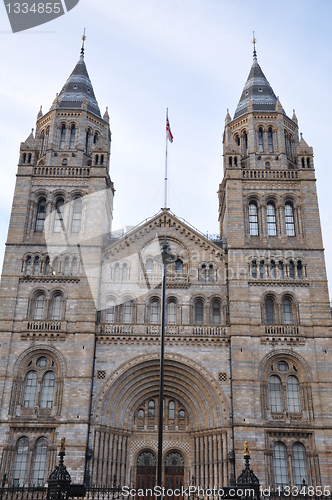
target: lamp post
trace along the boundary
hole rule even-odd
[[[161,258],[163,266],[162,295],[162,307],[161,330],[161,337],[160,366],[159,389],[159,398],[158,433],[158,451],[157,474],[157,485],[162,487],[162,457],[163,435],[163,410],[164,388],[164,359],[165,337],[166,295],[166,283],[167,265],[173,263],[177,258],[177,256],[171,253],[165,234],[165,239],[161,249]]]

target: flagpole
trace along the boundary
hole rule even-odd
[[[164,189],[164,207],[165,209],[168,208],[167,205],[167,181],[168,183],[167,174],[167,164],[168,146],[168,135],[167,126],[166,128],[166,140],[165,159],[165,176],[164,180],[165,184]],[[166,110],[166,122],[167,124],[168,116],[168,107]]]

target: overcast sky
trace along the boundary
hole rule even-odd
[[[22,33],[12,34],[4,5],[0,5],[0,42],[1,64],[0,95],[1,178],[0,189],[0,257],[2,261],[14,188],[20,142],[26,139],[35,123],[40,104],[47,111],[78,60],[83,27],[87,35],[85,60],[102,115],[109,106],[112,135],[111,176],[116,189],[115,206],[121,226],[135,225],[158,212],[163,203],[163,189],[165,142],[165,108],[169,107],[169,115],[174,141],[169,147],[170,209],[203,232],[218,233],[218,186],[222,179],[222,135],[227,107],[233,116],[252,63],[252,30],[256,34],[258,61],[288,115],[295,108],[303,138],[314,148],[317,185],[328,273],[332,281],[332,180],[330,146],[332,137],[331,60],[331,36],[332,1],[328,0],[309,1],[249,2],[241,0],[81,0],[77,6],[65,15],[45,25]]]

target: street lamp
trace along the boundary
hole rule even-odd
[[[165,336],[166,296],[166,282],[167,266],[177,260],[177,256],[171,253],[169,245],[168,246],[166,235],[165,236],[164,242],[161,248],[161,258],[163,266],[162,295],[162,307],[161,330],[161,339],[160,366],[159,389],[159,408],[158,431],[158,451],[157,474],[157,485],[162,487],[162,456],[163,434],[163,410],[164,388],[164,358]]]

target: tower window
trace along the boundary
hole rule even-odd
[[[79,233],[81,228],[82,212],[82,202],[81,198],[77,198],[74,202],[73,206],[72,225],[71,232],[74,233]]]
[[[13,487],[23,487],[25,483],[27,471],[28,462],[29,454],[29,442],[28,438],[24,437],[18,440],[16,449],[14,465],[13,470]]]
[[[289,299],[288,297],[283,299],[283,323],[286,324],[292,324],[293,322],[292,306],[292,302],[290,298]]]
[[[36,320],[42,320],[44,316],[44,309],[45,299],[44,294],[41,293],[35,298],[33,315],[33,319]]]
[[[268,142],[269,152],[272,153],[273,153],[274,149],[273,142],[273,131],[271,127],[268,130]]]
[[[22,158],[22,163],[25,163],[26,161],[26,153],[23,153]]]
[[[272,259],[270,268],[271,278],[274,279],[276,278],[276,268],[275,263]]]
[[[257,207],[256,203],[252,202],[249,205],[249,231],[251,236],[258,236],[259,233],[258,228],[258,214]]]
[[[98,165],[99,159],[99,155],[95,155],[95,165]]]
[[[195,303],[195,323],[197,324],[201,324],[203,323],[204,315],[204,308],[203,301],[201,300],[197,300]]]
[[[286,235],[289,236],[295,236],[295,231],[294,216],[293,205],[290,203],[286,203],[285,206],[285,215]]]
[[[123,264],[122,271],[122,282],[127,282],[128,278],[128,268],[127,264]]]
[[[273,375],[269,378],[268,391],[269,389],[269,394],[270,408],[271,412],[282,412],[283,410],[282,388],[281,381],[279,377],[275,375]]]
[[[60,147],[64,147],[63,146],[65,142],[66,134],[66,128],[65,124],[63,124],[61,125],[60,140]]]
[[[258,148],[260,152],[263,152],[263,130],[261,126],[258,130]]]
[[[232,157],[229,157],[229,166],[232,167]]]
[[[294,376],[292,375],[287,378],[286,388],[287,402],[287,408],[289,412],[301,412],[301,409],[300,392],[298,379]]]
[[[297,275],[299,279],[302,279],[303,277],[303,268],[302,263],[300,260],[297,264]]]
[[[277,232],[276,225],[276,218],[275,207],[273,203],[268,203],[267,206],[267,217],[268,235],[271,236],[276,236]]]
[[[294,485],[298,486],[299,488],[303,486],[303,484],[308,484],[308,480],[306,460],[306,455],[304,446],[300,443],[294,443],[292,453],[292,459],[293,479]]]
[[[76,129],[74,123],[71,127],[70,142],[70,149],[73,149],[75,145],[75,143]]]
[[[46,257],[45,263],[44,272],[45,275],[49,275],[50,271],[50,261],[49,257]]]
[[[44,229],[44,225],[46,214],[46,200],[45,198],[41,198],[38,202],[37,211],[36,221],[35,230],[37,232],[42,232]]]
[[[29,257],[31,256],[27,257],[26,264],[26,275],[30,275],[31,271],[31,257]]]
[[[260,271],[260,279],[264,279],[265,277],[265,265],[263,260],[262,262],[261,260],[259,269]]]
[[[279,279],[283,279],[284,277],[284,273],[283,262],[281,261],[279,261],[278,266],[278,275]]]
[[[269,324],[274,324],[275,322],[274,302],[274,300],[270,297],[265,299],[265,303],[266,323]]]
[[[28,155],[28,161],[27,161],[30,165],[31,161],[32,156],[30,152]]]
[[[177,259],[175,263],[175,272],[180,273],[184,272],[183,271],[183,263],[181,259]]]
[[[153,300],[150,305],[150,319],[151,323],[156,324],[158,324],[160,320],[160,305],[158,300]]]
[[[132,321],[132,302],[130,301],[126,301],[123,305],[123,322],[126,323],[131,323]]]
[[[26,374],[24,386],[23,402],[22,406],[31,408],[35,406],[38,384],[38,379],[37,374],[35,371],[31,371]]]
[[[292,261],[290,261],[289,266],[289,276],[292,280],[293,279],[295,278],[294,269],[294,262]]]
[[[214,300],[212,303],[212,323],[215,324],[220,324],[221,322],[221,312],[220,303],[218,300]]]
[[[301,160],[302,168],[305,168],[305,160],[302,156]]]
[[[88,130],[86,131],[85,144],[85,152],[88,153],[89,151],[90,135],[90,130]]]
[[[103,165],[104,161],[104,155],[101,155],[100,160],[100,164]]]
[[[253,261],[252,264],[252,278],[257,278],[257,265],[256,261]]]
[[[174,300],[170,300],[167,305],[167,320],[168,324],[175,324],[176,322],[176,303]]]
[[[204,265],[202,265],[201,274],[201,281],[202,283],[206,283],[206,266]]]
[[[287,452],[286,447],[282,442],[278,442],[274,445],[273,458],[274,467],[275,485],[277,487],[281,487],[289,485],[289,479],[287,461]]]
[[[66,257],[64,262],[64,266],[63,271],[64,276],[68,276],[69,272],[69,257]]]
[[[59,294],[53,298],[52,305],[52,312],[51,314],[52,320],[61,320],[62,306],[62,304],[63,300],[61,295]]]
[[[245,130],[243,133],[243,140],[244,150],[246,151],[248,147],[248,140],[247,133]]]
[[[77,274],[77,259],[78,258],[74,257],[72,263],[72,267],[71,274],[72,276],[76,276]]]
[[[307,157],[307,167],[310,168],[310,159],[311,158]]]
[[[56,232],[61,232],[63,224],[64,201],[63,199],[62,199],[58,199],[56,203],[55,217],[54,222],[54,226],[53,231]]]
[[[46,438],[41,438],[36,442],[33,457],[33,463],[31,473],[30,482],[31,486],[37,487],[43,486],[45,481],[47,462],[48,447]]]
[[[115,321],[115,304],[113,300],[112,300],[108,302],[106,312],[106,322],[109,323],[114,323]]]
[[[39,256],[35,257],[34,264],[34,271],[33,273],[35,276],[39,274],[39,257],[37,257]]]
[[[209,268],[209,283],[213,283],[214,281],[214,272],[213,265],[210,265]]]

